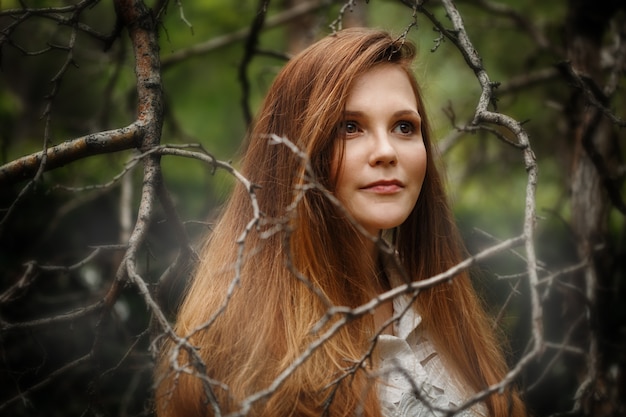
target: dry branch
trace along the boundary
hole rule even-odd
[[[217,37],[191,47],[177,51],[167,56],[162,59],[162,67],[164,71],[171,66],[182,62],[186,62],[193,57],[202,56],[215,50],[226,46],[236,42],[245,40],[249,35],[251,31],[251,27],[245,27],[235,32]],[[292,8],[267,17],[263,25],[265,29],[270,29],[282,25],[326,6],[332,2],[331,0],[313,0],[300,3]]]
[[[196,145],[160,145],[163,122],[162,70],[232,43],[249,39],[246,55],[240,67],[242,86],[247,82],[246,65],[261,52],[257,47],[261,30],[280,25],[331,4],[330,0],[305,1],[286,11],[259,17],[256,25],[202,43],[160,59],[157,32],[159,23],[141,0],[115,0],[116,14],[128,32],[136,61],[137,119],[126,127],[90,134],[52,146],[48,143],[55,84],[44,115],[47,119],[43,150],[17,159],[0,167],[0,187],[11,186],[21,181],[32,180],[22,189],[25,195],[43,173],[92,156],[134,149],[139,151],[111,183],[81,189],[109,187],[136,165],[143,164],[143,181],[139,205],[133,209],[136,218],[127,240],[118,245],[95,247],[86,257],[67,265],[45,264],[36,260],[26,263],[23,272],[0,293],[0,305],[13,303],[36,283],[40,272],[74,273],[109,248],[121,253],[115,264],[117,271],[106,292],[78,307],[66,308],[63,312],[34,319],[10,321],[0,317],[0,331],[5,332],[28,330],[100,316],[90,352],[57,368],[0,405],[2,410],[49,384],[69,371],[99,357],[104,337],[99,326],[113,314],[112,310],[125,287],[134,288],[149,311],[158,334],[153,342],[166,338],[172,342],[171,369],[175,375],[189,374],[202,380],[209,405],[218,416],[221,412],[212,394],[213,387],[228,388],[208,375],[195,347],[189,343],[190,336],[209,327],[227,306],[238,284],[248,234],[270,221],[262,216],[255,194],[256,186],[227,162],[220,161]],[[517,151],[527,172],[522,233],[493,245],[440,274],[421,281],[396,287],[355,308],[333,305],[318,293],[328,309],[316,327],[317,337],[272,383],[245,399],[234,415],[243,416],[258,402],[273,394],[278,386],[343,326],[358,317],[369,314],[380,305],[401,296],[413,296],[423,289],[453,281],[458,273],[499,254],[523,246],[523,253],[514,252],[524,264],[523,271],[501,277],[511,281],[511,291],[499,312],[499,321],[510,301],[527,287],[531,317],[529,346],[503,380],[477,393],[456,410],[465,409],[514,383],[544,352],[554,354],[541,373],[529,385],[531,390],[546,378],[563,355],[576,355],[587,361],[573,403],[573,411],[581,410],[592,393],[599,375],[600,341],[595,333],[587,346],[581,347],[575,343],[575,333],[589,323],[588,313],[594,318],[594,304],[598,302],[598,277],[591,258],[554,271],[542,268],[535,252],[537,165],[528,135],[520,122],[492,108],[497,94],[510,94],[562,75],[580,92],[591,106],[596,118],[609,118],[618,129],[626,124],[609,105],[609,99],[618,89],[626,55],[623,38],[618,39],[614,65],[606,86],[599,85],[567,63],[514,78],[497,89],[484,68],[480,55],[470,39],[461,15],[452,0],[442,0],[435,5],[426,1],[399,0],[431,21],[440,35],[454,45],[476,77],[481,89],[473,117],[463,126],[456,126],[453,110],[450,117],[458,131],[440,146],[444,150],[464,132],[487,131],[499,138],[504,145]],[[157,210],[161,209],[174,232],[176,249],[175,260],[160,272],[162,282],[188,262],[195,262],[198,258],[162,176],[161,157],[200,159],[213,172],[217,169],[224,170],[244,185],[249,195],[253,214],[239,239],[235,274],[222,306],[210,319],[183,338],[175,333],[163,308],[157,301],[141,264],[140,254],[147,246],[147,236],[153,226]],[[11,32],[33,16],[44,17],[73,29],[69,46],[51,46],[38,51],[28,51],[19,45],[12,45],[26,56],[37,55],[55,49],[66,55],[64,63],[52,81],[60,82],[73,63],[73,49],[77,31],[108,43],[120,33],[104,35],[77,21],[79,14],[98,0],[84,0],[73,6],[37,9],[29,7],[0,11],[0,15],[14,20],[0,32],[0,44],[10,43]],[[586,307],[558,341],[546,334],[543,327],[545,303],[562,289],[574,290]],[[541,28],[516,10],[489,0],[466,1],[494,15],[508,19],[527,34],[539,49],[561,54],[548,40]],[[321,191],[345,216],[350,217],[332,193],[316,181],[305,155],[286,138],[269,135],[268,140],[272,145],[289,147],[306,165],[303,190],[295,190],[295,206],[310,189]],[[328,386],[337,386],[370,359],[378,334],[401,316],[401,311],[378,329],[368,352]],[[261,232],[261,239],[285,231],[288,245],[289,230],[286,219],[272,219],[272,227]],[[318,291],[292,264],[291,254],[287,252],[286,266],[313,291]],[[619,184],[616,180],[611,187],[614,206],[623,210],[624,204],[619,192]],[[581,288],[563,279],[582,271],[585,286]],[[389,248],[377,237],[368,235],[357,222],[354,226],[386,252]],[[137,340],[110,371],[114,373],[138,345]],[[448,21],[442,22],[431,10],[443,5]],[[182,367],[178,362],[179,353],[184,350],[192,362]],[[614,180],[600,162],[593,160],[606,181]],[[588,138],[586,151],[593,158],[593,145]],[[187,22],[180,2],[176,1],[182,21]],[[346,0],[340,14],[356,3]],[[260,6],[267,7],[267,0],[259,0]],[[412,23],[403,35],[414,27]]]
[[[33,178],[41,165],[43,159],[46,158],[45,170],[47,171],[64,166],[73,162],[96,155],[111,153],[134,148],[139,146],[143,135],[139,125],[134,123],[126,127],[109,131],[95,133],[64,142],[58,145],[47,148],[45,152],[41,151],[19,158],[0,167],[0,186],[6,186],[19,181]]]

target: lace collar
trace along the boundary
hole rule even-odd
[[[420,326],[423,319],[413,305],[414,298],[407,294],[403,294],[393,299],[393,316],[402,315],[393,325],[393,334],[383,334],[379,336],[377,344],[380,377],[379,388],[379,395],[387,416],[437,416],[446,414],[435,410],[454,408],[462,403],[468,396],[461,382],[446,366],[425,332]],[[392,288],[405,283],[393,262],[386,262],[384,268]],[[457,414],[459,416],[472,416],[487,415],[483,403]]]

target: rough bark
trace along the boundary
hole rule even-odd
[[[584,415],[595,416],[618,415],[619,410],[624,410],[625,387],[608,374],[614,360],[621,360],[620,369],[624,369],[624,358],[615,358],[610,347],[615,341],[615,329],[611,324],[612,304],[607,298],[617,278],[608,229],[608,216],[612,206],[607,187],[608,175],[615,171],[618,161],[616,129],[614,123],[602,114],[601,110],[590,103],[589,96],[593,96],[604,106],[610,99],[611,91],[606,90],[606,75],[601,67],[604,36],[615,13],[624,6],[616,1],[571,0],[566,25],[566,56],[571,66],[570,77],[583,81],[572,93],[567,113],[569,124],[568,136],[573,149],[571,156],[571,226],[576,238],[579,258],[588,261],[587,268],[578,279],[579,291],[586,296],[571,295],[567,301],[571,314],[578,315],[587,309],[589,320],[588,326],[579,335],[579,343],[587,347],[589,354],[586,363],[582,364],[579,375],[581,386],[576,399]]]

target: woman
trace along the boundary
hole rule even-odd
[[[256,185],[254,196],[242,185],[237,185],[203,250],[202,259],[179,311],[175,331],[183,340],[165,342],[157,367],[156,396],[158,416],[202,416],[237,413],[259,416],[392,416],[443,415],[444,409],[461,407],[468,397],[501,380],[507,370],[496,340],[466,273],[457,275],[451,283],[396,297],[392,302],[378,302],[369,314],[350,314],[350,310],[407,281],[418,281],[442,272],[462,260],[462,248],[433,158],[430,132],[419,89],[410,69],[415,47],[385,33],[367,29],[348,29],[324,38],[291,60],[274,80],[248,138],[241,172]],[[462,415],[521,416],[525,411],[514,389],[510,388],[461,411]],[[252,202],[257,202],[262,215],[256,218]],[[189,351],[184,340],[196,348]]]

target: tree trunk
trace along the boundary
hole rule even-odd
[[[610,290],[617,278],[615,253],[611,249],[608,222],[611,203],[606,187],[606,173],[617,165],[616,129],[608,118],[604,117],[600,109],[590,103],[590,96],[605,105],[609,98],[603,90],[606,82],[601,66],[603,39],[614,15],[622,5],[617,1],[570,0],[566,27],[566,51],[571,82],[575,87],[568,106],[569,131],[568,136],[573,145],[571,183],[571,226],[578,243],[577,250],[580,258],[588,261],[588,266],[576,283],[584,297],[573,293],[568,302],[568,308],[573,317],[586,312],[589,319],[588,326],[579,335],[579,342],[585,346],[589,356],[579,373],[581,388],[577,394],[577,403],[582,414],[596,417],[614,415],[624,410],[625,388],[609,373],[612,366],[625,370],[624,358],[612,352],[610,346],[619,346],[619,330],[611,324],[612,307]]]

